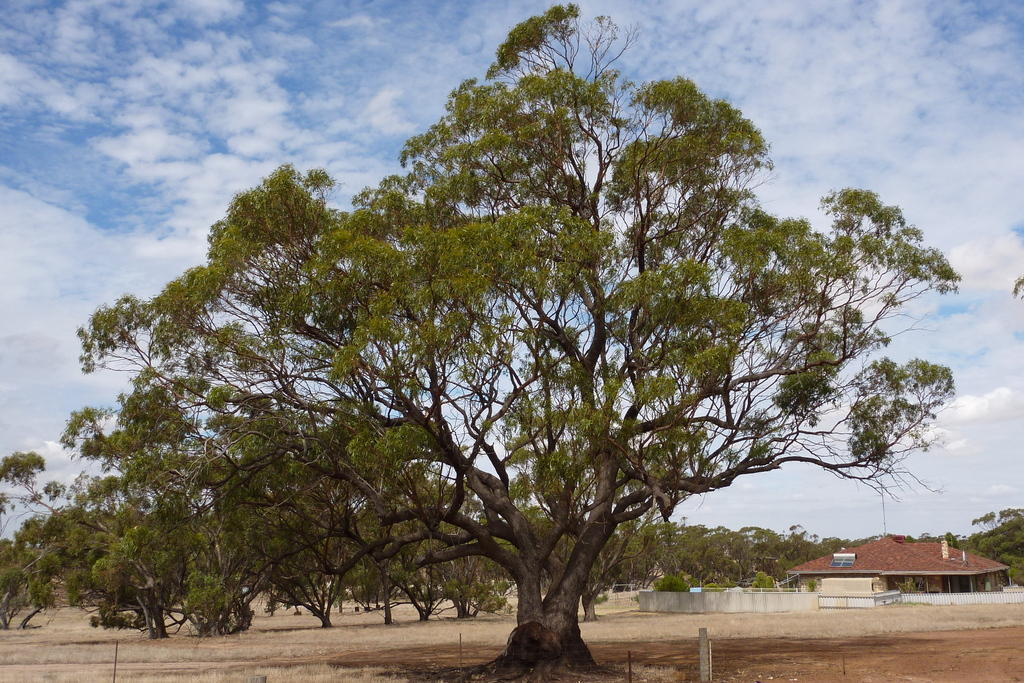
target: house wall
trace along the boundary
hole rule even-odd
[[[895,589],[888,585],[886,577],[878,576],[866,576],[854,577],[846,576],[838,577],[834,575],[814,575],[810,576],[803,576],[801,580],[801,585],[804,590],[810,591],[809,585],[809,581],[814,581],[816,585],[815,592],[821,592],[825,590],[826,582],[841,581],[871,581],[870,588],[864,589],[864,592],[873,593],[885,592],[885,591]]]
[[[976,577],[976,590],[979,592],[999,591],[1008,583],[1003,571],[989,573],[981,576]]]
[[[870,595],[874,592],[874,586],[875,580],[871,577],[823,577],[819,591],[823,595],[835,595],[839,596],[856,595]]]
[[[827,584],[835,583],[839,587],[844,581],[861,581],[871,579],[871,589],[866,592],[877,593],[900,589],[909,579],[915,583],[918,593],[963,593],[1000,591],[1007,582],[1002,572],[998,571],[986,574],[968,577],[953,575],[892,575],[869,577],[858,577],[827,575],[801,576],[801,587],[809,591],[808,582],[813,580],[816,584],[815,592],[825,592]]]

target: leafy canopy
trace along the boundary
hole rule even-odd
[[[954,292],[958,278],[940,252],[922,245],[922,233],[871,191],[845,189],[828,194],[821,205],[830,227],[818,232],[808,220],[776,217],[761,208],[753,191],[771,166],[762,133],[730,103],[707,97],[687,78],[636,84],[622,77],[613,64],[631,40],[605,18],[584,25],[570,4],[514,27],[484,82],[466,81],[452,93],[441,121],[408,141],[400,157],[409,170],[359,194],[350,213],[329,206],[332,182],[321,170],[302,173],[287,165],[233,200],[224,219],[212,227],[207,264],[186,272],[150,301],[130,296],[99,310],[81,332],[84,368],[121,367],[135,372],[132,393],[123,397],[116,436],[87,419],[71,432],[86,452],[105,457],[96,444],[114,438],[137,440],[137,457],[186,478],[257,472],[283,460],[346,484],[351,506],[374,515],[377,556],[397,554],[404,543],[433,539],[420,564],[482,554],[502,566],[519,586],[519,617],[564,632],[575,624],[577,602],[593,562],[618,527],[655,509],[668,517],[682,499],[728,486],[738,478],[802,461],[846,477],[881,483],[903,476],[903,456],[930,444],[929,420],[954,390],[950,370],[919,359],[900,364],[879,354],[907,323],[906,305],[929,291]]]

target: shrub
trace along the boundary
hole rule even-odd
[[[690,586],[686,579],[678,575],[667,575],[655,581],[653,587],[655,591],[668,592],[686,592],[690,590]]]

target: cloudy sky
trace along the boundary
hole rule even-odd
[[[463,79],[482,76],[511,25],[546,9],[549,3],[424,0],[249,2],[238,0],[7,0],[0,16],[0,455],[31,448],[47,455],[51,477],[71,479],[81,466],[55,444],[69,412],[84,405],[113,405],[124,376],[79,373],[76,332],[96,307],[127,292],[149,297],[184,269],[202,262],[208,226],[221,217],[232,195],[254,185],[280,163],[326,168],[342,185],[336,203],[398,169],[397,155],[402,142],[440,117],[447,94]],[[912,457],[907,466],[920,480],[885,502],[885,529],[891,533],[970,533],[973,517],[1023,503],[1023,305],[1009,294],[1023,268],[1023,13],[1021,0],[813,0],[789,2],[668,0],[631,3],[624,9],[599,0],[580,2],[584,17],[604,14],[641,32],[620,66],[636,81],[685,75],[712,96],[728,98],[759,126],[773,147],[774,178],[760,193],[769,211],[819,220],[817,199],[831,190],[854,185],[876,191],[926,233],[928,243],[943,250],[964,277],[960,295],[922,301],[920,331],[899,337],[890,351],[895,357],[923,356],[954,368],[959,395],[938,421],[945,445]],[[862,537],[883,532],[883,499],[871,489],[799,468],[738,482],[735,488],[690,501],[680,511],[692,523],[785,530],[796,523],[821,536]]]

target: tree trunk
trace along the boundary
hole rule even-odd
[[[476,617],[479,611],[473,607],[470,601],[465,598],[458,597],[453,600],[457,613],[457,619],[468,619]]]
[[[154,621],[145,600],[144,601],[140,595],[137,600],[137,601],[141,609],[142,609],[144,621],[147,629],[147,634],[149,639],[156,639],[157,637],[154,628]]]
[[[596,666],[592,656],[580,633],[577,608],[580,593],[571,589],[549,594],[541,599],[539,581],[532,581],[533,590],[521,583],[518,587],[519,593],[518,624],[509,637],[505,651],[487,667],[495,669],[519,672],[526,680],[543,681],[556,671],[568,669],[588,669]]]
[[[29,621],[36,615],[44,609],[43,607],[35,607],[23,618],[18,627],[20,629],[26,629]]]
[[[497,669],[519,671],[530,680],[542,681],[556,671],[564,669],[586,669],[595,667],[596,665],[587,646],[581,638],[579,627],[574,616],[573,625],[566,625],[558,629],[548,627],[538,622],[528,622],[517,626],[510,634],[505,651],[490,665]]]
[[[157,639],[165,639],[169,637],[164,618],[164,612],[162,607],[157,606],[154,613],[154,625]]]
[[[2,601],[0,601],[0,630],[9,630],[10,619],[16,615],[9,613],[10,607],[10,602],[12,598],[12,591],[8,590],[4,595]]]
[[[380,573],[382,584],[382,588],[384,595],[384,621],[385,625],[389,625],[393,624],[390,597],[392,587],[388,573],[385,568],[381,567],[380,569]]]
[[[517,546],[519,552],[513,562],[501,556],[491,558],[505,566],[517,582],[517,626],[510,635],[504,652],[487,667],[531,681],[551,680],[559,671],[593,669],[597,666],[580,633],[578,612],[591,570],[601,551],[613,534],[616,526],[611,517],[611,495],[607,495],[588,515],[567,556],[560,558],[552,554],[553,548],[545,548],[529,530],[529,524],[523,520],[524,537]],[[599,488],[612,490],[616,481],[617,466],[613,458],[605,458],[600,477],[605,480]],[[481,485],[480,496],[487,500],[490,489]],[[542,593],[542,577],[550,579]]]
[[[151,591],[145,591],[146,600],[140,595],[137,600],[138,603],[142,609],[149,639],[164,639],[169,637],[167,633],[164,617],[164,612],[157,596]]]
[[[581,597],[581,601],[584,613],[584,622],[593,622],[597,621],[596,608],[596,601],[600,593],[589,591],[585,591]]]
[[[332,627],[331,618],[331,612],[332,608],[330,603],[325,604],[310,600],[310,604],[304,605],[311,614],[319,619],[321,623],[321,628],[328,628]]]

